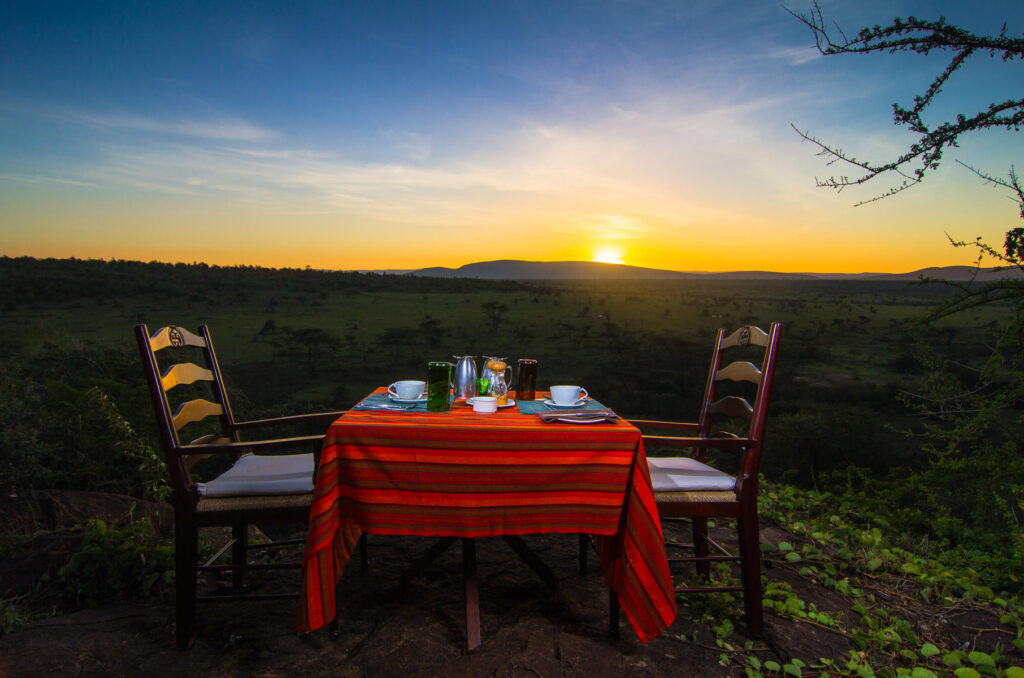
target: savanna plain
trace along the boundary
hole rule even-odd
[[[570,675],[584,671],[581,656],[601,657],[602,675],[688,675],[681,665],[713,675],[1022,676],[1024,660],[1024,535],[1024,464],[1020,444],[1020,403],[965,400],[1017,310],[994,303],[928,322],[926,318],[951,292],[942,284],[825,280],[491,281],[206,265],[1,258],[0,268],[0,483],[5,491],[0,542],[0,670],[19,675],[47,638],[63,638],[64,666],[83,674],[137,674],[141,659],[124,664],[126,637],[184,673],[283,674],[300,665],[310,674],[332,666],[339,675],[503,675]],[[603,606],[523,602],[546,594],[510,588],[502,611],[484,612],[484,648],[473,656],[459,654],[459,573],[438,572],[411,607],[425,619],[418,650],[400,651],[402,633],[388,627],[387,617],[407,608],[380,602],[389,588],[382,575],[368,583],[347,572],[352,620],[340,641],[301,642],[292,634],[294,609],[259,607],[241,616],[228,605],[201,609],[198,644],[184,656],[173,649],[171,541],[166,526],[167,480],[132,326],[209,325],[238,419],[348,408],[374,388],[398,379],[424,379],[427,362],[468,355],[538,359],[538,387],[575,382],[626,418],[692,420],[701,401],[715,330],[777,321],[784,325],[762,461],[761,516],[768,637],[754,642],[745,634],[741,601],[731,594],[681,595],[679,621],[646,647],[627,637],[613,644],[602,636]],[[572,572],[572,548],[540,540],[537,547]],[[111,647],[71,631],[106,618]],[[382,544],[374,562],[405,557]],[[117,631],[116,616],[128,616],[138,628]],[[391,652],[369,650],[375,635]]]

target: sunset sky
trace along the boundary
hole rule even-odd
[[[852,204],[885,190],[883,180],[839,194],[815,187],[815,178],[854,171],[829,166],[792,130],[791,123],[866,160],[888,160],[914,138],[892,124],[891,103],[910,103],[948,62],[948,54],[819,57],[811,33],[773,0],[546,0],[447,2],[40,2],[6,2],[0,10],[0,255],[176,261],[340,269],[405,269],[499,259],[601,260],[675,270],[908,271],[927,266],[972,263],[973,251],[951,247],[947,238],[1000,242],[1004,231],[1022,225],[1007,191],[984,185],[954,159],[1003,177],[1014,162],[1024,169],[1024,134],[996,130],[965,138],[926,182],[894,198],[854,208]],[[823,12],[850,34],[898,16],[945,17],[976,33],[1024,35],[1024,3],[1004,0],[930,1],[823,0]],[[1024,92],[1024,64],[977,56],[945,87],[934,115],[976,111]],[[806,13],[810,0],[795,0],[785,6]]]

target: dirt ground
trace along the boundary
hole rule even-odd
[[[681,606],[676,623],[664,634],[645,645],[640,643],[623,617],[619,641],[608,639],[608,595],[593,555],[587,576],[577,574],[576,536],[545,535],[526,538],[528,543],[559,577],[558,590],[551,590],[498,539],[477,540],[483,643],[472,653],[463,652],[465,639],[460,549],[449,549],[402,593],[397,583],[408,563],[432,544],[427,539],[370,536],[370,570],[363,574],[355,564],[346,571],[340,588],[340,638],[331,641],[322,630],[302,639],[295,631],[296,602],[264,601],[200,604],[196,643],[187,651],[176,650],[172,602],[155,600],[115,603],[43,619],[0,638],[0,676],[144,676],[154,678],[185,676],[521,676],[742,676],[738,662],[723,661],[715,634],[694,610]],[[1012,639],[1012,630],[999,624],[995,615],[980,609],[946,610],[919,605],[901,591],[876,592],[938,646],[989,650]],[[855,647],[846,636],[826,628],[767,614],[767,639],[753,642],[751,649],[760,659],[784,662],[794,656],[810,662],[826,656],[844,662]],[[767,577],[788,582],[803,600],[825,610],[853,616],[848,600],[799,576],[796,571],[779,564],[766,570]],[[54,559],[75,540],[50,537],[41,549],[30,544],[0,562],[0,582],[10,583],[15,573],[39,572],[46,567],[42,553]],[[266,574],[260,586],[266,592],[297,590],[298,572]],[[773,542],[795,538],[770,524],[762,530],[762,540]],[[740,648],[748,640],[743,622],[738,622],[729,642]],[[49,528],[59,530],[74,516],[62,515]],[[12,521],[10,505],[0,509],[0,520]]]

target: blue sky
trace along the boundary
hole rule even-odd
[[[949,247],[946,237],[998,241],[1017,215],[1006,195],[981,184],[953,162],[955,157],[1001,176],[1022,153],[1021,134],[988,132],[947,153],[943,168],[926,183],[896,198],[856,208],[851,205],[884,189],[881,183],[838,195],[814,187],[814,179],[834,172],[791,129],[790,122],[865,159],[887,159],[911,138],[891,124],[891,104],[921,92],[945,63],[946,55],[818,57],[810,33],[775,2],[617,2],[131,3],[7,3],[0,16],[0,254],[198,261],[352,269],[410,268],[504,258],[544,260],[598,259],[682,270],[908,270],[934,264],[970,263],[970,252]],[[1003,2],[867,2],[823,2],[824,14],[849,32],[899,16],[946,17],[978,33],[1024,33],[1024,4]],[[1000,97],[1021,96],[1024,65],[976,57],[947,87],[936,113],[973,111]],[[786,5],[806,13],[809,2]]]

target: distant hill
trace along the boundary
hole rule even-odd
[[[992,268],[978,269],[972,266],[949,266],[945,267],[931,267],[904,274],[866,274],[866,279],[877,280],[915,280],[921,277],[965,281],[973,278],[981,282],[1005,278],[1022,278],[1020,271],[1016,269],[1009,269],[999,270]]]
[[[576,261],[546,262],[538,262],[518,260],[500,260],[496,261],[472,263],[457,268],[433,267],[410,271],[410,275],[448,278],[452,277],[522,279],[593,279],[688,278],[699,277],[699,274],[605,263]]]
[[[408,275],[426,277],[524,280],[597,279],[724,279],[833,280],[910,281],[925,277],[962,281],[974,278],[980,282],[1006,277],[1022,278],[1020,272],[1014,269],[1000,271],[990,268],[978,270],[970,266],[932,267],[905,273],[886,273],[870,272],[853,274],[835,273],[786,273],[763,271],[703,272],[676,271],[606,263],[577,261],[541,262],[518,260],[498,260],[467,264],[457,268],[433,267],[409,271]]]

